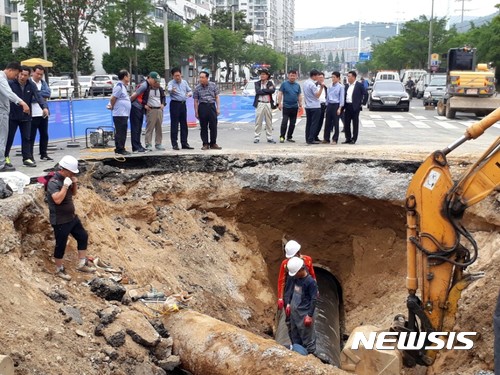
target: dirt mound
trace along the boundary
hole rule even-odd
[[[282,259],[281,238],[285,234],[303,244],[303,253],[313,256],[314,262],[331,272],[341,284],[343,295],[344,333],[361,323],[387,327],[396,313],[405,312],[405,215],[401,203],[371,199],[344,194],[309,195],[302,193],[245,190],[230,171],[203,173],[192,172],[145,175],[134,170],[98,181],[89,176],[84,177],[76,201],[77,212],[90,235],[89,255],[100,258],[123,271],[123,278],[133,283],[123,285],[128,289],[148,290],[152,287],[167,294],[187,292],[191,295],[190,308],[264,337],[271,337],[275,308],[275,288],[279,264]],[[87,285],[92,277],[75,271],[76,243],[70,240],[64,263],[73,281],[66,282],[53,276],[53,235],[42,190],[32,190],[30,194],[16,195],[0,203],[0,209],[9,220],[0,220],[2,235],[0,242],[0,296],[1,354],[10,354],[17,364],[17,374],[161,374],[157,362],[149,349],[136,343],[127,336],[123,346],[112,350],[105,337],[93,334],[100,323],[98,312],[116,305],[124,310],[137,309],[149,315],[139,304],[126,306],[97,297]],[[492,342],[491,317],[500,283],[497,279],[499,202],[491,196],[467,214],[467,223],[473,231],[481,250],[480,259],[470,270],[485,272],[485,277],[475,282],[465,291],[460,306],[456,329],[481,332],[475,348],[467,353],[442,352],[429,374],[473,374],[476,369],[492,369]],[[72,307],[80,311],[81,323],[61,311],[61,307]]]

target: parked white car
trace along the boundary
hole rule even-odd
[[[65,79],[63,80],[55,81],[50,83],[51,94],[50,98],[52,99],[65,98],[69,98],[75,96],[73,95],[74,89],[74,81],[70,79]]]
[[[80,76],[79,75],[78,80],[80,87],[80,97],[84,97],[85,98],[89,96],[91,85],[92,87],[92,80],[93,76]]]

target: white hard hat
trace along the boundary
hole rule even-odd
[[[286,258],[291,258],[296,255],[299,251],[301,247],[301,245],[297,242],[294,240],[289,240],[285,246]]]
[[[293,257],[288,261],[287,266],[289,275],[293,277],[294,276],[296,275],[299,270],[303,268],[304,263],[303,259],[302,259],[298,257]]]
[[[59,163],[59,166],[74,173],[79,173],[78,167],[78,163],[77,159],[70,155],[67,155],[63,157]]]

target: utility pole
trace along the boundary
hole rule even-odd
[[[362,27],[361,21],[359,21],[358,26],[358,46],[356,62],[357,60],[358,62],[361,51],[361,36],[362,30],[361,25]]]
[[[431,66],[431,62],[432,46],[432,42],[433,32],[432,28],[433,24],[433,16],[434,4],[434,0],[432,0],[431,13],[431,15],[429,27],[429,36],[428,55],[428,69],[430,72]]]
[[[233,0],[233,4],[231,5],[232,19],[232,32],[234,35],[235,29],[235,8],[236,4],[234,4],[234,0]],[[232,76],[232,81],[234,85],[235,79],[235,67],[234,50],[233,53],[233,57]]]
[[[163,1],[165,1],[162,5],[164,11],[163,15],[164,33],[164,67],[165,71],[164,73],[165,77],[165,81],[168,82],[169,78],[170,63],[169,60],[169,44],[168,35],[169,37],[168,30],[168,6],[166,2],[166,0]]]
[[[43,48],[43,54],[44,60],[47,60],[47,56],[46,39],[45,34],[44,15],[43,0],[40,0],[40,9],[41,25],[41,29]]]

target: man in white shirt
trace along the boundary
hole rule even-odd
[[[324,85],[317,85],[317,78],[320,73],[318,70],[314,69],[310,71],[310,77],[303,85],[303,91],[306,113],[306,123],[305,136],[307,145],[318,144],[321,142],[315,140],[317,129],[319,127],[319,123],[321,112],[321,104],[319,98],[323,92],[324,88]]]

